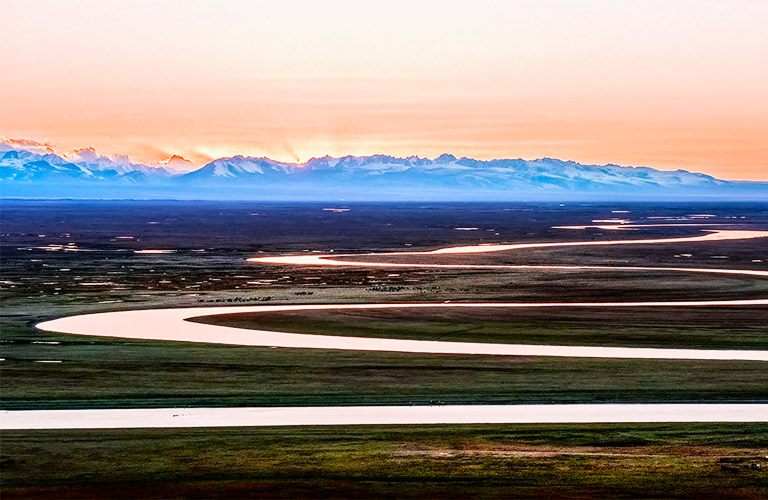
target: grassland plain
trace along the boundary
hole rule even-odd
[[[652,425],[376,426],[324,428],[291,428],[8,432],[4,435],[3,488],[5,498],[480,498],[735,498],[752,499],[765,498],[768,488],[765,471],[768,461],[761,456],[768,445],[768,434],[763,424],[657,424]]]
[[[32,327],[38,321],[71,314],[130,308],[272,303],[516,300],[608,300],[766,297],[768,280],[659,273],[518,272],[381,269],[321,269],[255,266],[244,261],[258,252],[371,251],[426,249],[461,243],[622,238],[620,233],[553,231],[550,226],[610,217],[615,206],[560,207],[556,206],[360,207],[343,214],[322,212],[322,206],[138,204],[116,205],[21,203],[3,211],[2,408],[9,409],[199,406],[572,402],[768,402],[768,375],[762,363],[532,358],[491,359],[479,357],[250,348],[68,336],[42,333]],[[749,468],[768,452],[764,426],[736,424],[664,426],[466,426],[276,429],[4,432],[2,445],[3,497],[143,497],[366,497],[524,496],[730,497],[758,498],[766,494],[767,469]],[[290,314],[208,318],[237,326],[308,332],[475,341],[761,349],[768,343],[763,307],[689,310],[490,312],[420,311],[416,319],[405,311],[338,313]],[[482,256],[483,262],[734,267],[763,270],[768,259],[765,243],[737,241],[676,247],[547,249]],[[768,228],[765,206],[649,206],[627,207],[635,218],[715,213],[720,224],[747,221],[754,229]],[[632,238],[696,234],[696,227],[633,231]],[[173,249],[169,254],[134,254],[134,249]],[[454,227],[479,227],[478,231],[456,231]]]

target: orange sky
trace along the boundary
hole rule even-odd
[[[313,156],[378,153],[434,157],[444,152],[484,159],[504,157],[555,157],[589,163],[613,163],[702,171],[722,178],[768,180],[768,29],[768,1],[596,1],[302,1],[132,2],[5,0],[1,5],[0,136],[52,142],[60,152],[90,145],[105,154],[128,153],[134,161],[158,161],[176,152],[200,164],[214,157],[240,154],[303,162]]]

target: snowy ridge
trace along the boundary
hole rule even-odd
[[[176,155],[163,162],[148,164],[132,163],[127,156],[105,157],[88,147],[63,155],[55,154],[50,147],[29,141],[12,143],[0,140],[0,183],[6,196],[94,197],[96,188],[104,195],[178,198],[231,199],[309,199],[330,198],[382,200],[404,198],[481,200],[514,198],[523,194],[530,197],[579,195],[616,198],[624,196],[676,198],[690,196],[720,196],[768,198],[768,183],[723,181],[708,175],[681,170],[663,171],[648,167],[628,167],[616,165],[589,165],[549,158],[532,160],[514,159],[481,160],[444,154],[432,159],[413,156],[402,158],[384,155],[313,158],[302,164],[280,162],[268,158],[236,156],[217,159],[198,169],[190,162]]]
[[[97,155],[93,149],[79,150],[70,156],[61,156],[51,153],[41,154],[25,150],[0,148],[0,181],[37,182],[108,181],[140,182],[150,177],[166,177],[172,175],[170,170],[130,162],[127,156],[118,156],[111,158]]]

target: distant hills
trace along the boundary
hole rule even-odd
[[[166,161],[148,165],[133,163],[124,155],[111,158],[97,155],[93,149],[78,150],[74,157],[60,156],[50,151],[1,143],[0,148],[0,188],[3,197],[97,199],[111,198],[241,200],[338,200],[361,201],[418,200],[493,201],[579,199],[583,200],[650,199],[768,199],[768,182],[723,181],[708,175],[681,170],[663,171],[647,167],[625,167],[617,165],[588,165],[548,158],[534,160],[506,159],[483,161],[444,154],[434,159],[416,157],[400,158],[382,155],[314,158],[303,164],[284,163],[269,159],[239,156],[217,159],[198,169],[181,157],[174,155]]]

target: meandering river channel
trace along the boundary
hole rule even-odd
[[[431,308],[610,308],[768,306],[766,298],[747,300],[637,301],[633,302],[441,303],[302,304],[294,305],[178,308],[124,311],[79,315],[40,323],[36,326],[43,331],[78,335],[249,346],[468,355],[724,360],[768,361],[768,351],[746,350],[672,349],[659,348],[475,343],[320,335],[245,329],[199,323],[187,320],[210,315],[315,310]],[[266,408],[238,408],[75,410],[0,411],[0,429],[171,427],[392,424],[491,423],[716,422],[768,421],[768,404],[579,404],[573,405],[469,405]],[[318,266],[397,267],[470,269],[544,269],[642,272],[649,271],[720,274],[768,277],[768,271],[757,270],[672,267],[570,266],[437,264],[385,262],[386,256],[428,256],[481,253],[552,247],[670,244],[736,240],[768,237],[768,231],[713,229],[692,237],[464,246],[443,248],[426,252],[402,252],[375,254],[377,261],[365,261],[366,255],[311,254],[252,258],[248,261],[263,264]],[[639,227],[631,225],[602,225],[601,229],[618,230]],[[568,229],[581,229],[589,226],[575,226]]]

